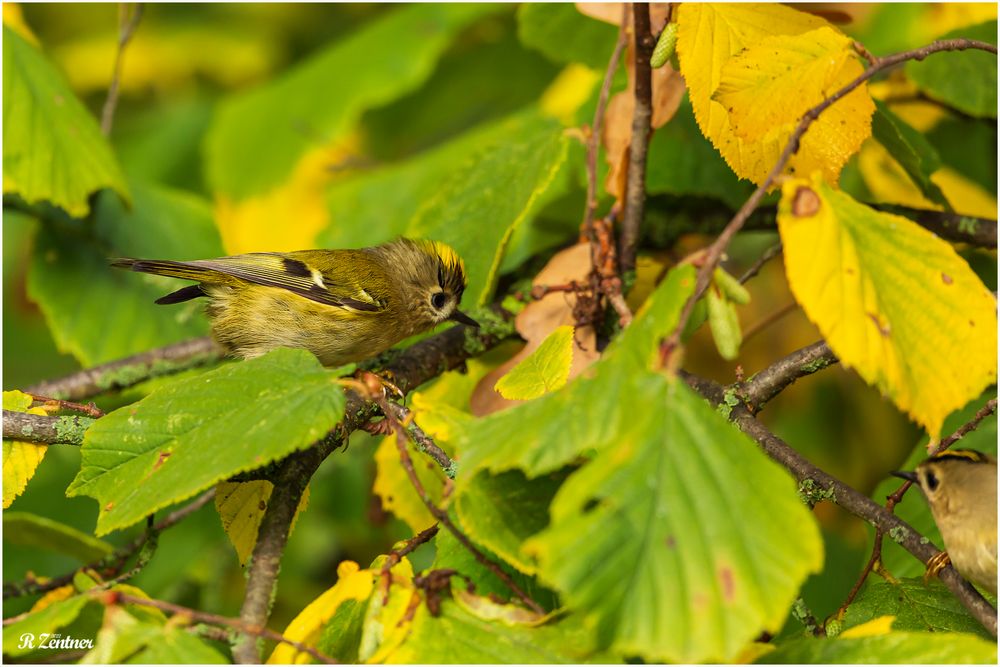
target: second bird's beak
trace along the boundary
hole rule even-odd
[[[892,475],[909,481],[914,483],[918,483],[918,478],[916,472],[902,471],[892,471],[891,473]]]
[[[463,324],[477,328],[480,328],[480,324],[470,317],[462,312],[456,309],[451,314],[448,319],[459,322]]]

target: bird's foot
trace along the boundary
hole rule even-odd
[[[931,578],[935,577],[946,567],[951,563],[950,557],[946,551],[942,551],[930,559],[927,563],[926,571],[924,577],[924,583],[927,584]]]

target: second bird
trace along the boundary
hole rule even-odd
[[[463,261],[449,246],[438,242],[403,238],[371,248],[340,250],[307,250],[284,253],[254,253],[194,261],[115,259],[111,265],[136,271],[198,281],[156,300],[157,304],[173,304],[200,297],[209,299],[206,311],[211,320],[213,337],[234,356],[252,358],[279,347],[304,348],[315,354],[324,365],[337,366],[376,356],[404,339],[450,319],[473,327],[479,324],[457,309],[467,282]]]

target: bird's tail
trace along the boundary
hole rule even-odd
[[[197,281],[202,282],[218,274],[214,271],[184,262],[165,260],[153,260],[126,258],[111,259],[111,266],[128,270]],[[156,304],[171,304],[185,301],[206,295],[200,285],[191,285],[180,289],[156,300]]]

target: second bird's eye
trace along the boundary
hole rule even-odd
[[[446,297],[443,292],[439,292],[431,295],[431,303],[434,308],[440,310],[445,306],[446,301]]]

